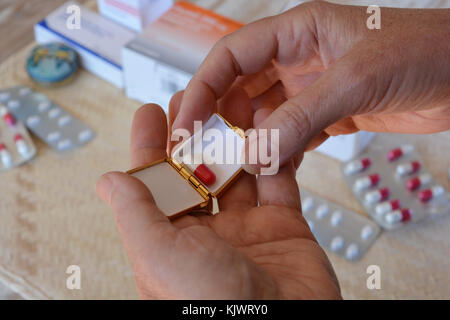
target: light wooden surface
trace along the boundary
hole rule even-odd
[[[29,1],[31,0],[0,0],[0,63],[33,40],[33,25],[43,17],[60,5],[66,0]],[[17,299],[21,297],[0,282],[0,299]]]
[[[34,39],[33,34],[33,25],[59,6],[66,2],[66,0],[0,0],[0,63],[23,47]],[[84,3],[86,0],[78,0],[79,3]]]
[[[97,138],[85,147],[67,155],[58,155],[43,143],[35,139],[39,151],[36,159],[21,168],[2,174],[2,190],[0,197],[0,278],[29,298],[58,298],[62,299],[137,298],[132,273],[127,261],[111,212],[95,195],[94,188],[97,177],[107,170],[128,170],[128,144],[132,114],[140,105],[126,98],[122,91],[83,70],[72,85],[60,88],[40,90],[61,106],[80,118],[97,131]],[[450,298],[450,235],[450,215],[409,226],[396,232],[384,232],[362,260],[356,263],[350,263],[332,254],[329,255],[341,284],[343,296],[347,298]],[[306,155],[298,174],[298,179],[301,186],[362,214],[362,210],[345,186],[339,170],[339,162],[314,152]],[[427,136],[379,135],[372,145],[397,145],[407,141],[413,142],[424,157],[425,164],[441,184],[450,188],[447,172],[450,162],[450,132]],[[12,55],[0,65],[0,88],[21,84],[33,86],[23,67],[26,55],[32,45],[28,45]],[[380,265],[382,272],[382,290],[369,291],[366,287],[366,267],[372,264]],[[82,269],[82,290],[68,290],[65,285],[67,265],[78,264]],[[219,11],[226,12],[226,6],[218,0],[209,2]],[[5,1],[16,4],[36,1]],[[249,8],[257,12],[260,6],[255,4]]]

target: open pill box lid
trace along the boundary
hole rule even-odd
[[[207,208],[213,197],[217,198],[238,176],[242,170],[240,159],[245,141],[244,131],[237,127],[233,126],[217,113],[212,115],[206,123],[190,137],[186,139],[173,151],[172,156],[126,172],[141,180],[151,191],[157,205],[170,219],[196,209]],[[210,171],[215,175],[215,181],[211,185],[207,185],[193,173],[200,164],[205,164]]]

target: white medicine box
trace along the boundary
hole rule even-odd
[[[353,158],[362,152],[369,144],[374,137],[376,133],[363,131],[359,131],[353,134],[334,136],[329,138],[321,145],[314,150],[321,153],[334,158],[340,161],[347,161]]]
[[[244,146],[245,138],[243,130],[230,124],[218,114],[214,114],[203,126],[202,129],[197,131],[177,147],[172,154],[172,156],[129,171],[127,173],[141,180],[151,191],[157,206],[165,215],[171,219],[195,209],[201,209],[211,211],[213,198],[218,198],[238,177],[242,170],[240,162],[240,156]],[[200,175],[197,171],[200,165],[210,173],[215,179],[205,179],[205,175]],[[224,138],[212,139],[211,134]],[[214,153],[214,160],[210,157]]]
[[[127,96],[142,103],[157,103],[167,111],[169,102],[174,93],[184,89],[213,45],[222,37],[240,28],[242,24],[208,10],[187,2],[179,1],[153,23],[143,30],[141,34],[126,45],[122,50],[122,59],[125,85]]]
[[[55,10],[34,26],[34,30],[35,38],[38,43],[43,44],[54,42],[61,42],[73,48],[79,55],[81,64],[83,68],[120,88],[124,86],[122,68],[121,49],[124,45],[136,37],[135,32],[100,15],[92,11],[75,1],[69,1]],[[80,28],[71,29],[67,27],[67,22],[70,16],[70,8],[74,6],[80,8]]]
[[[150,24],[166,11],[173,5],[173,0],[98,0],[98,7],[100,14],[137,32],[141,32],[146,26]]]

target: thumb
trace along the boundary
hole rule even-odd
[[[310,142],[328,127],[341,119],[354,114],[363,106],[369,104],[370,90],[369,81],[359,81],[364,75],[359,72],[358,77],[354,75],[350,56],[341,60],[325,72],[318,80],[298,94],[285,102],[273,112],[251,132],[246,140],[244,169],[248,172],[254,174],[264,174],[264,169],[270,166],[267,174],[275,174],[277,168],[283,165],[296,154],[304,152]],[[264,150],[268,150],[264,157]]]
[[[168,219],[157,207],[149,190],[141,181],[127,174],[119,172],[111,172],[105,174],[98,180],[96,188],[100,198],[110,205],[115,213],[116,223],[131,261],[134,266],[143,257],[149,258],[161,249],[160,246],[166,245],[168,241],[162,241],[162,239],[168,240],[174,233],[174,228],[171,224]]]

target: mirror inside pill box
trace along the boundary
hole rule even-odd
[[[243,130],[231,124],[218,114],[213,114],[203,126],[197,122],[194,127],[194,134],[190,136],[181,133],[182,140],[172,152],[172,156],[129,171],[127,173],[141,180],[151,191],[157,205],[169,218],[173,218],[195,209],[210,208],[212,198],[218,198],[237,178],[242,171],[240,159],[245,142],[245,138]]]

